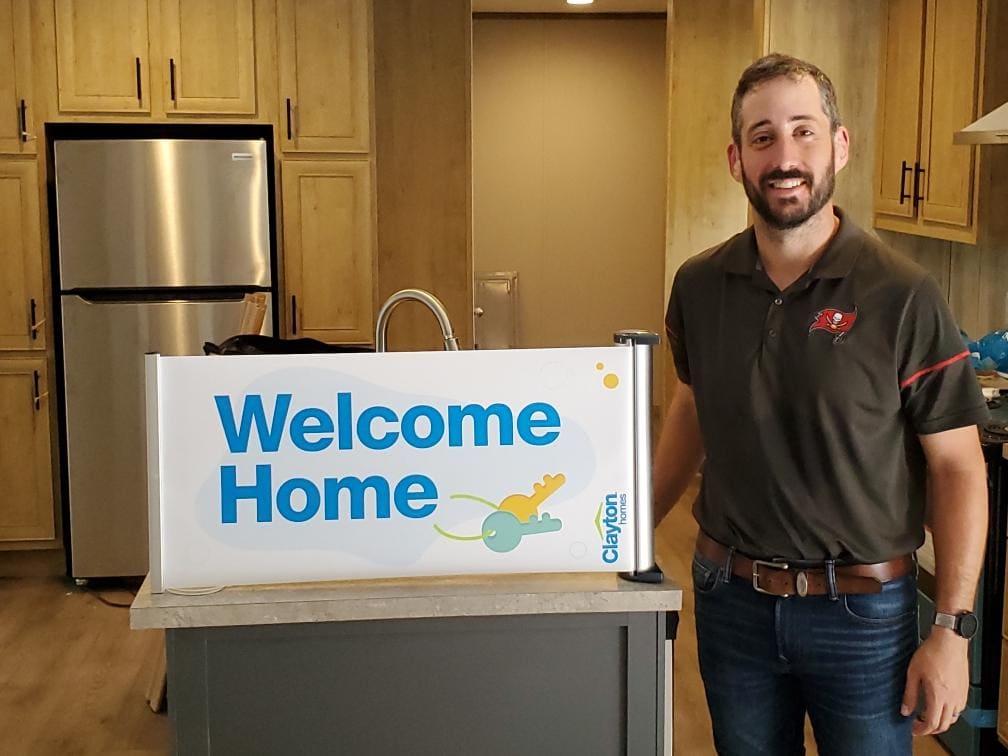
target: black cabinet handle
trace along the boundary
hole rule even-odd
[[[176,88],[176,66],[173,58],[169,58],[170,80],[170,98],[173,102],[177,101]]]
[[[926,171],[920,167],[919,163],[915,162],[914,167],[914,180],[913,184],[914,206],[916,208],[919,202],[925,201],[924,195],[920,194],[921,182],[921,178]]]
[[[41,406],[41,397],[39,388],[40,378],[38,370],[33,370],[34,384],[33,403],[35,411],[39,411]]]
[[[911,199],[911,194],[905,192],[905,185],[907,173],[913,170],[907,163],[906,161],[902,161],[900,192],[900,196],[899,203],[902,205],[906,199]]]
[[[21,98],[19,106],[20,138],[22,142],[26,142],[29,140],[29,136],[27,128],[26,105],[26,101]]]
[[[292,325],[292,335],[296,335],[297,331],[297,310],[296,295],[291,295],[291,303]]]
[[[292,106],[290,98],[286,98],[286,115],[287,137],[288,141],[292,140],[293,136],[292,119]]]
[[[141,70],[141,61],[139,57],[135,57],[136,77],[136,81],[137,95],[138,101],[142,102],[142,93]]]
[[[38,326],[36,318],[36,302],[34,298],[30,298],[30,336],[32,340],[37,340],[37,332]]]

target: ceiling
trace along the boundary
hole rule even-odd
[[[569,5],[563,0],[471,0],[473,12],[543,13],[619,13],[666,12],[668,0],[597,0],[591,5],[585,6]]]

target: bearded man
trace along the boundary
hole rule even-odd
[[[988,414],[957,327],[933,278],[859,228],[832,202],[835,175],[848,162],[850,137],[840,120],[833,84],[811,63],[776,54],[758,60],[742,74],[732,102],[732,141],[726,152],[731,175],[745,187],[754,225],[686,262],[676,275],[665,321],[679,381],[654,458],[655,511],[659,521],[677,501],[702,462],[704,476],[692,511],[700,527],[693,564],[699,661],[719,754],[803,754],[803,720],[809,715],[821,755],[911,754],[913,734],[941,733],[955,721],[967,702],[967,638],[975,631],[974,594],[981,566],[987,514],[986,475],[976,427]],[[925,520],[934,534],[937,624],[918,646],[915,551],[924,541]]]

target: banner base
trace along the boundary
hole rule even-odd
[[[656,565],[648,569],[642,571],[622,572],[618,574],[620,578],[633,582],[651,583],[655,584],[662,583],[664,579],[663,571]]]

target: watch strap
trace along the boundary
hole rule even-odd
[[[935,613],[933,625],[946,628],[954,632],[958,632],[958,619],[957,615],[950,614],[936,611]]]

